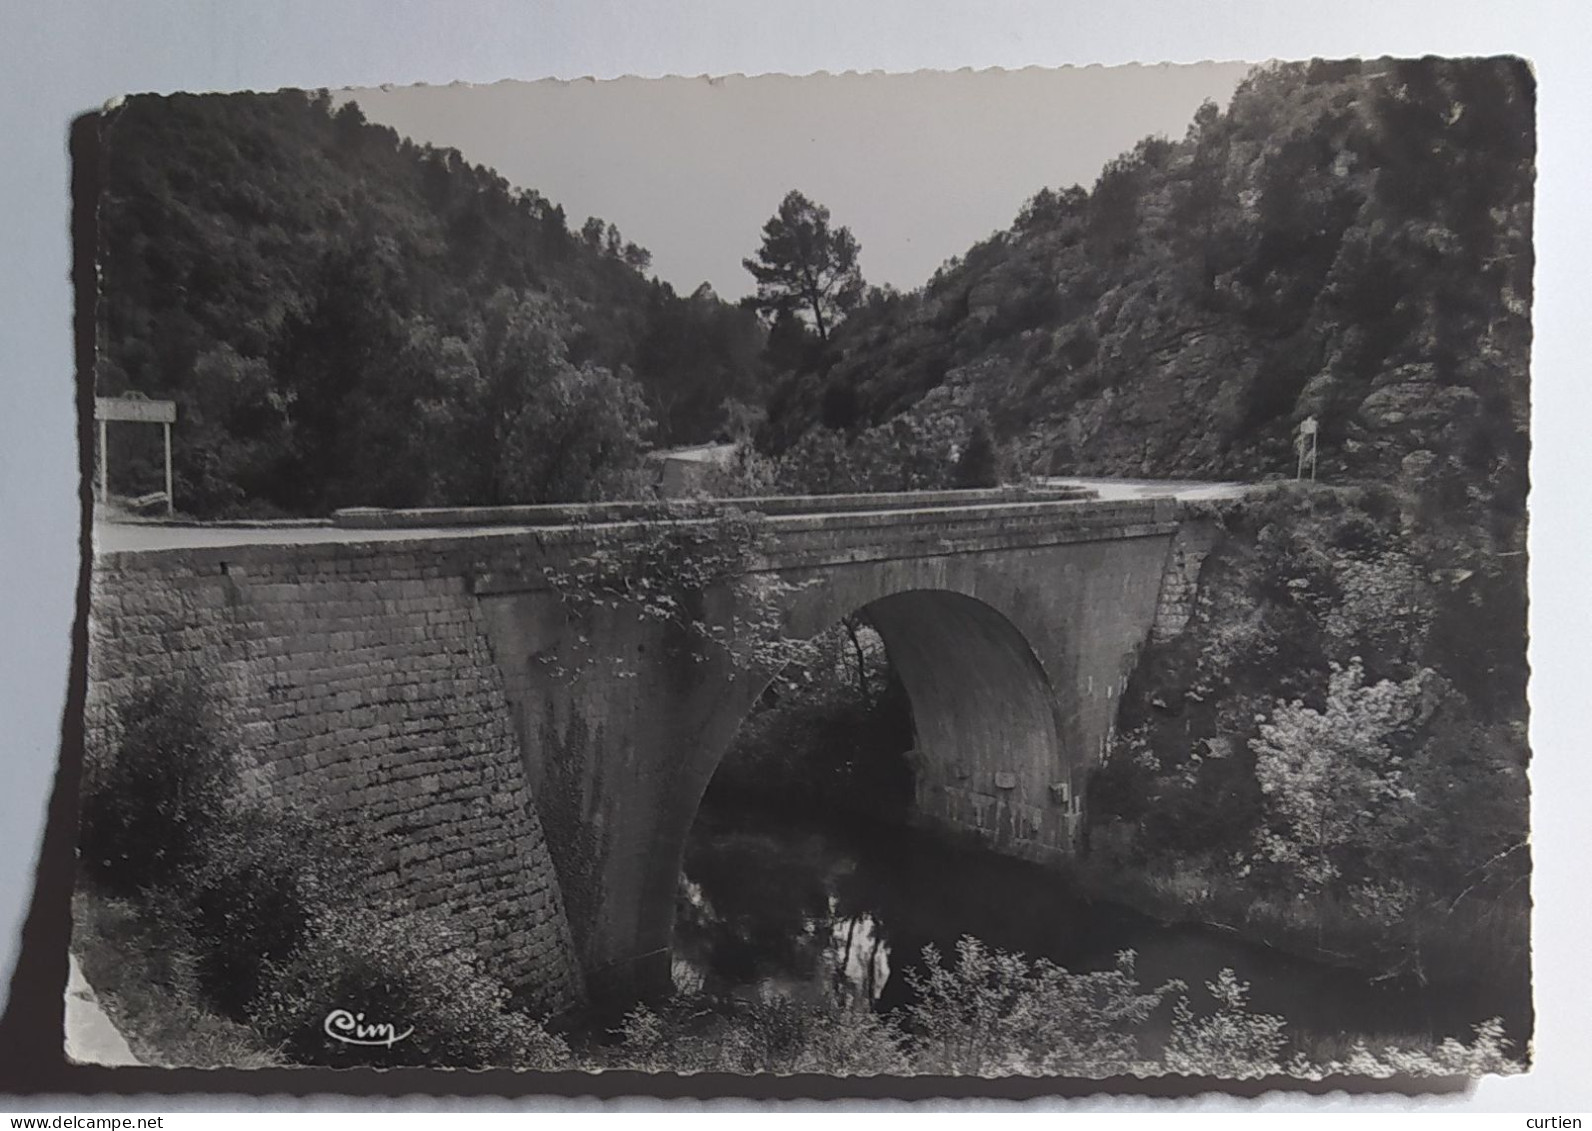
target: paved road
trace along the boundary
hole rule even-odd
[[[267,525],[229,526],[99,522],[93,532],[96,552],[110,552],[271,544],[357,543],[422,539],[436,537],[490,536],[529,530],[529,526],[503,525],[389,529],[348,528],[302,522]],[[1186,499],[1234,498],[1245,490],[1242,484],[1172,480],[1139,480],[1079,478],[1052,478],[1041,481],[1048,486],[1084,486],[1093,490],[1099,500],[1114,501],[1167,497]]]
[[[382,530],[300,525],[247,527],[181,525],[158,523],[125,523],[97,522],[93,533],[96,552],[112,552],[270,544],[352,543],[408,540],[431,537],[459,537],[475,535],[497,535],[530,528],[512,526],[424,528]]]
[[[1143,480],[1063,477],[1049,477],[1040,481],[1049,486],[1083,486],[1093,489],[1101,500],[1111,501],[1170,496],[1185,500],[1235,498],[1241,496],[1247,488],[1246,484],[1227,482],[1212,482],[1177,480]]]

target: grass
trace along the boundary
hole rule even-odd
[[[164,1067],[219,1067],[256,1068],[279,1066],[287,1061],[247,1026],[223,1017],[204,1006],[193,975],[193,958],[181,934],[159,923],[151,913],[126,900],[106,896],[81,881],[73,899],[73,931],[71,948],[110,1019],[142,1063]]]

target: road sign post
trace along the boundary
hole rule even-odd
[[[1312,483],[1316,480],[1317,463],[1317,443],[1319,428],[1317,419],[1313,416],[1309,416],[1300,423],[1295,442],[1298,459],[1296,470],[1296,480],[1303,479],[1304,464],[1309,463]]]
[[[172,462],[171,455],[171,425],[176,419],[176,402],[151,400],[140,397],[95,397],[95,418],[98,423],[99,450],[98,457],[99,499],[103,502],[108,500],[108,445],[107,422],[114,421],[161,424],[163,429],[164,451],[164,479],[167,516],[174,514]]]

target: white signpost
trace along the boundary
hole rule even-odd
[[[98,423],[98,441],[99,498],[102,502],[108,499],[108,470],[107,421],[160,423],[163,429],[164,445],[165,497],[168,516],[174,512],[172,492],[171,425],[176,419],[175,402],[150,400],[139,397],[95,397],[95,418]]]
[[[1300,423],[1295,443],[1298,456],[1298,464],[1296,472],[1296,480],[1302,479],[1305,465],[1307,461],[1310,468],[1310,477],[1313,482],[1316,478],[1318,422],[1314,416],[1309,416]]]

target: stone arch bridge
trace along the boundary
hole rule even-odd
[[[707,644],[683,653],[671,627],[618,600],[576,610],[548,574],[651,537],[666,523],[706,523],[717,505],[700,503],[657,515],[628,504],[454,512],[343,512],[330,528],[204,530],[185,545],[97,552],[92,573],[87,731],[89,757],[110,743],[116,709],[159,676],[194,670],[211,686],[246,760],[251,790],[356,829],[368,850],[372,891],[444,914],[488,969],[547,1011],[666,989],[677,873],[698,802],[732,736],[772,675]],[[914,819],[1016,855],[1048,862],[1067,857],[1080,824],[1086,772],[1103,755],[1123,684],[1146,638],[1182,629],[1210,535],[1170,498],[1101,502],[1054,494],[953,493],[749,501],[764,537],[740,580],[774,597],[783,636],[805,638],[865,609],[911,697],[917,741]],[[747,584],[713,586],[699,611],[703,622],[729,626],[745,613]]]

